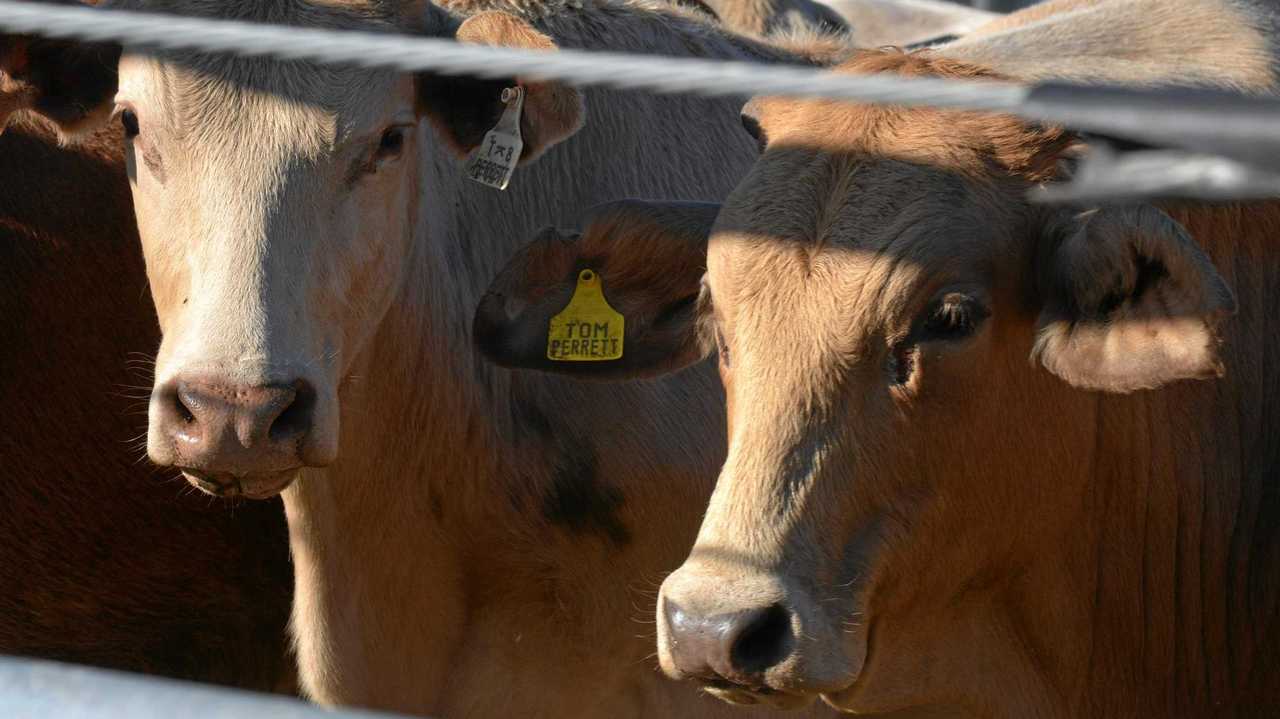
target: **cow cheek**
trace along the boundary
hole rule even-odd
[[[412,180],[398,172],[389,172],[374,178],[362,192],[353,193],[350,211],[361,213],[355,230],[349,238],[343,259],[334,270],[334,278],[325,292],[335,295],[326,299],[340,316],[332,317],[333,326],[343,328],[342,338],[347,357],[357,353],[367,344],[382,318],[391,306],[396,290],[401,287],[408,264],[413,227],[410,221],[414,201]]]

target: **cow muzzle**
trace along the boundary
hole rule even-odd
[[[241,385],[208,379],[178,378],[157,389],[153,401],[153,432],[159,432],[161,443],[167,450],[163,463],[178,467],[190,483],[209,494],[226,497],[268,498],[284,490],[297,476],[302,467],[326,464],[307,457],[308,440],[314,431],[317,399],[313,386],[304,379],[265,385]]]
[[[846,687],[855,673],[843,656],[839,634],[830,631],[831,624],[803,593],[789,588],[782,579],[767,575],[744,576],[739,572],[717,572],[703,566],[687,564],[664,581],[658,604],[658,638],[660,666],[670,678],[696,681],[714,696],[734,704],[760,704],[783,710],[804,707],[823,694]]]

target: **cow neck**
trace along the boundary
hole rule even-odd
[[[581,133],[515,174],[511,188],[501,193],[464,180],[458,158],[445,154],[430,128],[419,131],[423,150],[414,247],[402,285],[367,351],[355,363],[355,381],[343,385],[341,451],[336,464],[307,475],[285,494],[298,584],[295,617],[302,657],[328,657],[329,666],[302,671],[304,676],[343,676],[342,688],[363,687],[386,696],[425,691],[420,702],[399,707],[436,709],[449,677],[468,671],[450,664],[452,654],[504,612],[486,606],[532,606],[559,597],[541,620],[557,643],[595,627],[592,641],[582,639],[575,651],[626,653],[640,663],[653,648],[626,627],[647,597],[632,594],[632,584],[655,581],[677,565],[691,543],[724,452],[723,408],[713,367],[706,367],[659,382],[616,385],[577,382],[540,373],[515,373],[486,364],[470,343],[471,320],[480,296],[503,262],[548,224],[573,224],[586,207],[621,197],[723,198],[754,157],[749,138],[735,128],[737,103],[688,98],[676,101],[598,91],[588,96],[589,119]],[[570,586],[594,583],[609,587],[580,607]],[[412,665],[414,690],[376,685]],[[645,167],[655,157],[678,157],[680,166],[667,173]],[[361,695],[328,696],[311,686],[315,698],[363,702]],[[308,627],[325,627],[322,633],[306,639]],[[406,607],[431,607],[408,616]]]

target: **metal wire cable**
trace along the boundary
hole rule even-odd
[[[498,78],[517,76],[533,80],[552,80],[575,85],[719,96],[766,95],[998,112],[1188,152],[1189,170],[1173,185],[1163,180],[1178,163],[1161,155],[1159,172],[1151,162],[1139,163],[1152,173],[1151,193],[1168,185],[1178,192],[1214,197],[1274,196],[1280,185],[1280,99],[1169,88],[1160,90],[1044,83],[1038,85],[889,75],[853,75],[813,69],[756,63],[565,49],[557,52],[473,45],[446,39],[369,32],[318,29],[163,14],[0,0],[0,30],[59,38],[112,42],[143,50],[182,50],[306,61],[324,64]],[[1206,171],[1208,154],[1231,159]],[[1105,186],[1097,172],[1087,185]],[[1139,165],[1128,164],[1125,176],[1134,176]],[[1072,191],[1089,192],[1090,188],[1073,186]]]
[[[441,39],[352,31],[337,31],[75,6],[58,6],[0,0],[0,27],[16,32],[63,38],[115,42],[138,48],[226,53],[415,72],[422,71],[492,78],[518,76],[585,86],[607,86],[667,93],[695,93],[714,96],[763,94],[800,98],[816,98],[1002,112],[1011,112],[1022,104],[1028,88],[1017,84],[842,74],[755,63],[574,50],[547,52],[510,48],[472,45]]]

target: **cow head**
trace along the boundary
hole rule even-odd
[[[181,468],[191,482],[211,493],[267,497],[283,489],[303,467],[326,466],[338,454],[340,390],[356,359],[369,345],[417,252],[419,172],[426,146],[439,143],[460,163],[504,113],[503,90],[520,83],[525,89],[522,123],[525,162],[579,130],[584,109],[577,91],[555,84],[455,79],[180,53],[125,53],[99,53],[84,61],[76,46],[46,44],[4,54],[1,68],[26,84],[27,107],[74,131],[90,119],[113,114],[127,131],[127,164],[153,294],[163,334],[149,412],[148,453],[157,464]],[[499,12],[480,13],[461,22],[430,4],[381,2],[268,4],[239,0],[121,0],[116,7],[242,18],[319,27],[454,36],[461,41],[553,50],[556,44],[522,19]],[[72,107],[79,112],[49,112],[48,108]],[[23,38],[5,38],[11,51]]]
[[[664,581],[658,611],[659,659],[667,675],[699,681],[729,701],[795,706],[822,695],[835,705],[857,711],[889,710],[920,701],[946,703],[993,679],[980,669],[999,627],[984,625],[983,608],[1021,587],[1015,569],[1058,551],[1083,506],[1098,392],[1125,393],[1221,373],[1216,325],[1233,310],[1233,298],[1215,268],[1179,223],[1154,206],[1046,209],[1024,201],[1028,188],[1051,177],[1073,139],[1060,129],[1031,127],[1009,117],[775,100],[753,100],[744,120],[763,145],[762,157],[713,220],[709,208],[628,201],[595,210],[581,232],[550,232],[513,260],[481,305],[476,321],[477,344],[499,363],[590,377],[637,377],[679,369],[716,348],[728,402],[729,452],[698,538],[685,564]],[[599,274],[606,300],[625,317],[624,357],[611,362],[557,362],[546,359],[547,319],[563,308],[581,267]],[[849,70],[973,76],[977,69],[893,52],[864,54],[849,62]],[[982,642],[984,654],[964,660]]]

